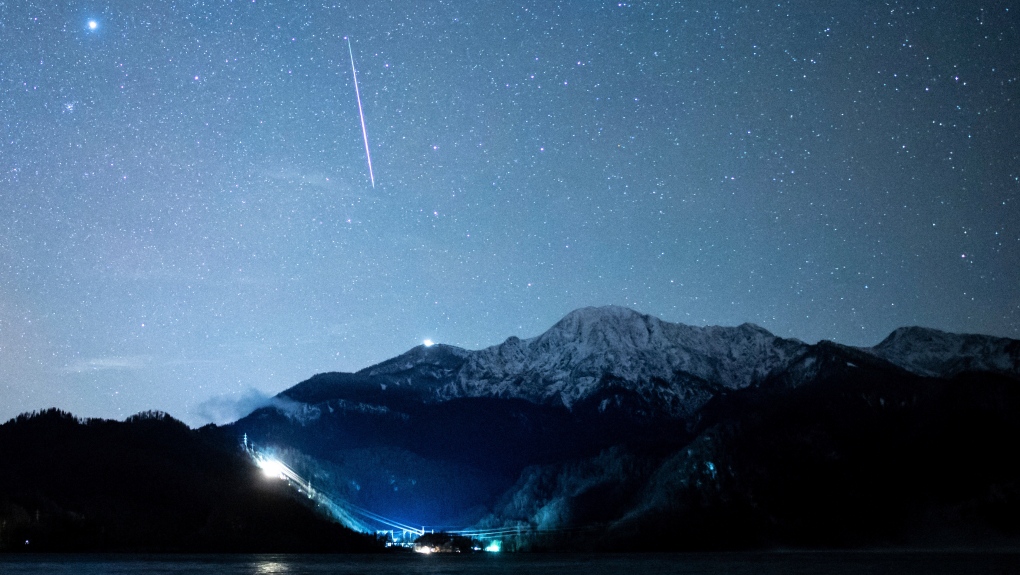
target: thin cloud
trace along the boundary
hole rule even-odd
[[[254,388],[249,388],[239,395],[233,394],[215,396],[199,404],[194,411],[196,415],[205,421],[219,425],[227,424],[237,420],[260,408],[272,406],[290,417],[302,412],[303,405],[293,400],[273,396],[269,396]]]
[[[151,364],[152,357],[148,356],[110,356],[108,357],[103,357],[83,359],[61,369],[64,373],[84,373],[101,371],[120,370],[139,370],[148,368]]]

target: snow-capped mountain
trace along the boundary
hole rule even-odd
[[[475,352],[448,345],[417,346],[406,353],[353,374],[324,380],[320,376],[283,393],[298,402],[337,394],[352,400],[351,392],[358,390],[357,401],[381,402],[398,395],[431,403],[464,397],[522,399],[533,403],[571,408],[593,401],[600,410],[628,399],[639,402],[642,410],[678,417],[691,416],[719,392],[743,389],[771,380],[782,380],[784,386],[797,386],[815,376],[818,356],[834,349],[894,365],[918,375],[929,377],[950,377],[964,371],[986,371],[1020,378],[1020,341],[979,335],[960,335],[916,327],[899,329],[872,348],[852,348],[829,342],[813,345],[776,336],[761,327],[746,323],[736,327],[700,327],[668,322],[620,306],[586,307],[570,313],[543,334],[527,339],[511,337],[502,343]]]
[[[903,327],[894,331],[884,340],[867,351],[916,374],[931,377],[951,377],[966,371],[990,372],[1020,378],[1020,341],[1006,338],[971,334],[956,334],[928,328],[916,327]]]
[[[644,400],[667,406],[672,413],[691,413],[719,389],[740,389],[754,384],[785,368],[808,348],[802,342],[780,338],[757,326],[746,324],[736,327],[695,327],[668,322],[621,307],[588,308],[573,311],[540,336],[525,340],[510,338],[503,343],[469,355],[456,380],[441,389],[444,396],[491,396],[520,398],[539,403],[560,403],[568,407],[606,391],[608,386],[635,392]]]
[[[355,373],[322,373],[281,393],[279,404],[259,409],[231,426],[232,434],[293,456],[320,485],[359,506],[402,521],[470,525],[490,509],[482,528],[571,528],[593,522],[651,526],[648,534],[687,524],[664,547],[702,534],[705,521],[720,528],[717,541],[729,540],[733,517],[746,517],[749,534],[763,526],[804,525],[810,538],[821,519],[840,518],[829,532],[839,534],[851,516],[866,536],[873,525],[915,524],[900,513],[905,509],[926,509],[927,503],[900,505],[916,496],[910,486],[949,477],[940,487],[955,510],[992,501],[983,490],[958,492],[957,485],[972,485],[944,473],[943,453],[965,451],[988,478],[1006,477],[993,465],[1015,450],[1020,433],[1014,414],[1020,402],[1020,341],[903,327],[874,347],[853,347],[827,341],[810,344],[778,337],[758,326],[700,327],[671,323],[618,306],[575,310],[536,338],[515,338],[475,352],[447,345],[421,346]],[[613,537],[636,536],[628,527]],[[701,504],[722,510],[705,514]]]
[[[742,389],[784,370],[810,347],[799,341],[780,338],[757,326],[746,324],[736,327],[696,327],[668,322],[621,307],[582,308],[567,315],[545,333],[530,339],[509,338],[501,344],[474,352],[444,345],[429,347],[419,346],[402,355],[359,372],[355,375],[378,381],[380,386],[415,392],[434,402],[460,397],[490,397],[523,399],[535,403],[571,407],[586,400],[599,400],[602,408],[619,399],[618,392],[637,395],[644,403],[670,415],[690,415],[720,390]]]

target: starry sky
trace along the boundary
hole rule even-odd
[[[540,333],[576,307],[614,304],[694,326],[756,323],[782,336],[872,346],[898,326],[915,325],[1020,338],[1020,10],[1008,2],[787,2],[418,1],[120,0],[68,1],[0,0],[0,421],[25,411],[56,406],[82,416],[119,418],[156,408],[197,426],[325,370],[353,371],[401,353],[427,339],[474,349]],[[346,36],[351,41],[375,181],[371,185]]]

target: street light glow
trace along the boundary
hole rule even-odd
[[[282,463],[274,459],[265,459],[257,463],[267,477],[284,479],[284,467]]]

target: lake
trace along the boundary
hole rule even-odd
[[[0,555],[0,572],[4,575],[181,575],[251,575],[274,574],[299,575],[344,574],[385,575],[648,575],[667,574],[692,575],[796,574],[866,574],[871,575],[948,574],[967,573],[997,575],[1020,574],[1020,553],[916,552],[771,552],[761,553],[624,554],[617,555],[559,554],[481,554],[465,556],[445,555],[197,555]]]

